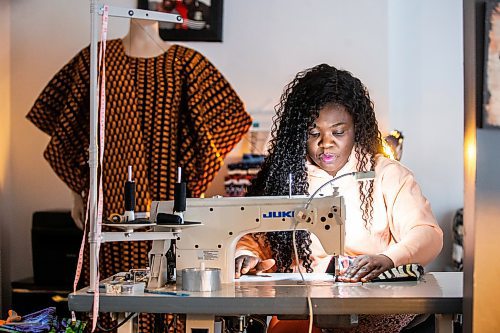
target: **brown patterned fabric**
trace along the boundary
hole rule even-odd
[[[198,197],[203,194],[221,166],[224,158],[248,130],[252,119],[247,113],[241,100],[219,71],[201,54],[191,49],[174,44],[163,54],[154,58],[133,58],[126,55],[121,40],[111,40],[107,42],[106,67],[106,139],[103,166],[104,216],[124,212],[124,186],[127,176],[127,165],[133,166],[133,177],[136,183],[136,211],[148,211],[152,200],[172,200],[177,168],[182,167],[184,179],[187,183],[188,197]],[[35,102],[27,117],[33,124],[52,137],[43,155],[57,174],[73,191],[87,195],[89,184],[88,149],[89,143],[89,111],[90,51],[88,46],[80,52],[53,77]],[[101,278],[118,272],[147,266],[148,242],[118,242],[104,244],[101,249],[100,270]]]

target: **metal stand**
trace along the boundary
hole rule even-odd
[[[147,286],[148,289],[154,289],[162,287],[167,283],[168,278],[167,267],[167,263],[166,252],[167,252],[171,242],[170,240],[157,240],[153,242],[152,247],[149,253],[149,261],[151,266],[151,270],[149,280]]]
[[[92,292],[97,278],[98,268],[98,250],[102,241],[101,236],[101,227],[97,220],[97,203],[98,179],[97,175],[98,163],[98,93],[97,53],[99,24],[99,15],[103,15],[104,11],[104,5],[100,4],[98,5],[95,0],[90,0],[91,25],[90,64],[90,129],[89,152],[90,181],[89,188],[89,213],[90,229],[89,233],[90,253],[90,290]],[[154,20],[163,22],[182,23],[183,19],[180,15],[143,10],[132,8],[124,8],[109,6],[108,15],[111,17],[118,17],[135,19]]]
[[[454,331],[454,327],[453,314],[436,314],[435,317],[435,332],[438,333],[453,333]]]
[[[190,314],[186,314],[186,333],[200,332],[207,333],[214,333],[215,331],[214,326],[215,328],[215,315],[205,315],[197,314],[199,315]]]

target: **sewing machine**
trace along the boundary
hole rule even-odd
[[[326,280],[326,274],[305,275],[306,279],[321,282],[303,285],[296,273],[286,278],[276,274],[270,274],[265,277],[246,276],[234,281],[234,254],[238,239],[248,233],[284,230],[307,230],[316,235],[327,253],[335,255],[343,254],[345,209],[343,200],[341,196],[317,197],[313,200],[305,196],[286,197],[262,197],[186,199],[185,210],[174,213],[174,201],[153,202],[150,213],[150,225],[155,222],[155,232],[104,233],[104,241],[115,241],[148,239],[153,241],[150,278],[147,288],[150,292],[139,291],[117,295],[105,293],[100,296],[101,312],[111,312],[186,313],[186,332],[203,329],[203,332],[215,332],[215,322],[223,317],[225,322],[243,320],[250,314],[276,314],[307,317],[311,311],[305,299],[310,295],[315,317],[319,324],[325,318],[353,318],[352,314],[427,313],[437,313],[436,326],[440,331],[453,332],[453,315],[461,311],[462,294],[460,273],[437,273],[428,275],[423,282],[411,281],[394,284],[376,284],[352,285]],[[167,262],[166,254],[172,239],[176,239],[176,258],[177,272],[181,273],[182,269],[202,266],[221,269],[222,286],[220,290],[208,292],[186,292],[173,285],[165,286]],[[93,294],[89,293],[90,287],[69,295],[70,310],[81,311],[91,311],[93,307]],[[132,322],[119,328],[119,332],[133,332],[134,328]],[[171,224],[165,223],[165,216],[169,216],[178,223]]]
[[[249,314],[300,316],[307,318],[314,308],[313,318],[326,327],[337,327],[321,320],[334,318],[353,319],[356,313],[377,314],[406,313],[436,313],[436,329],[448,332],[453,332],[453,315],[461,311],[462,294],[460,273],[429,274],[424,281],[410,281],[393,284],[350,284],[336,283],[329,274],[304,274],[306,281],[316,281],[304,284],[298,274],[270,274],[263,276],[246,276],[234,281],[234,264],[236,244],[241,237],[248,233],[290,230],[307,230],[316,235],[327,253],[335,255],[343,254],[345,210],[343,198],[337,195],[324,197],[315,193],[310,196],[186,199],[183,205],[172,201],[152,202],[149,223],[139,226],[126,227],[124,232],[104,232],[101,237],[101,242],[120,241],[153,240],[153,245],[150,255],[150,277],[145,290],[119,294],[107,293],[100,295],[100,311],[120,313],[138,312],[159,313],[186,313],[186,332],[202,331],[212,333],[216,323],[245,323]],[[179,285],[166,284],[168,263],[167,254],[172,239],[176,240],[175,262],[178,274],[177,281],[182,281],[180,274],[183,269],[201,267],[220,269],[221,288],[210,292],[182,291]],[[71,310],[88,312],[94,309],[94,299],[91,288],[85,288],[69,296],[69,306]],[[120,326],[120,332],[133,332],[135,327],[131,324]],[[154,226],[154,232],[134,232],[135,229]],[[304,300],[310,296],[310,303]],[[284,303],[288,306],[275,306]]]
[[[151,207],[150,222],[157,224],[155,231],[164,230],[176,233],[176,260],[177,280],[181,279],[182,269],[195,268],[202,266],[220,269],[222,283],[234,282],[236,244],[242,236],[249,233],[292,230],[306,230],[316,235],[327,253],[336,256],[343,253],[345,209],[342,196],[317,197],[309,202],[309,196],[283,196],[281,197],[264,197],[226,198],[221,197],[194,199],[187,199],[185,212],[174,214],[174,201],[154,201]],[[150,256],[151,277],[146,288],[150,289],[162,287],[166,282],[167,259],[165,255],[170,245],[170,239],[154,240]],[[170,216],[176,223],[161,221]]]

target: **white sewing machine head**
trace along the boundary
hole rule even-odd
[[[343,198],[339,196],[317,197],[309,203],[307,211],[304,209],[309,198],[308,196],[276,197],[272,197],[214,198],[186,199],[186,209],[183,215],[184,224],[174,225],[168,224],[160,228],[169,228],[173,231],[179,231],[176,243],[176,266],[178,277],[182,269],[199,267],[203,262],[205,267],[220,268],[222,284],[234,281],[234,257],[237,241],[247,233],[294,230],[306,230],[315,234],[328,254],[338,255],[343,253],[344,245],[344,230],[345,210]],[[173,214],[174,206],[174,201],[156,201],[152,203],[150,221],[157,223],[158,214]],[[188,224],[188,222],[198,222],[199,224]]]

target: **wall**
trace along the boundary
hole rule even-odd
[[[185,43],[206,55],[226,76],[244,100],[249,112],[270,112],[278,100],[284,86],[296,72],[321,62],[325,62],[350,70],[368,86],[375,104],[380,125],[384,132],[394,127],[401,128],[407,137],[404,158],[417,175],[433,207],[444,207],[436,215],[447,230],[451,212],[461,204],[461,199],[442,192],[446,187],[434,185],[442,181],[433,170],[428,170],[428,161],[442,153],[428,153],[436,143],[426,139],[426,133],[451,132],[441,145],[451,147],[446,153],[451,162],[461,158],[453,147],[461,147],[463,134],[457,132],[456,121],[462,118],[460,105],[451,104],[443,108],[442,101],[453,101],[458,90],[461,94],[461,81],[453,79],[454,64],[460,61],[461,47],[453,40],[459,14],[448,9],[455,6],[450,0],[437,7],[435,16],[415,3],[413,9],[424,11],[417,24],[430,24],[438,30],[439,36],[452,39],[449,44],[436,45],[436,31],[423,30],[421,40],[431,37],[432,44],[422,42],[414,47],[442,47],[438,50],[447,55],[446,59],[432,56],[425,52],[411,67],[399,64],[411,77],[423,71],[420,85],[415,85],[414,90],[394,89],[407,83],[408,77],[401,77],[390,71],[391,63],[405,45],[389,31],[390,24],[404,24],[394,20],[393,11],[404,10],[392,1],[355,0],[316,0],[313,8],[309,2],[296,0],[264,1],[231,0],[224,3],[224,43]],[[8,194],[12,204],[12,222],[6,225],[6,238],[10,239],[8,258],[9,274],[2,272],[4,279],[11,280],[31,275],[30,225],[32,212],[37,210],[70,207],[69,192],[61,181],[56,177],[41,156],[49,138],[24,119],[36,97],[48,81],[72,56],[89,43],[89,10],[87,1],[70,2],[63,0],[52,0],[49,7],[45,0],[12,1],[12,49],[11,84],[12,94],[11,147],[17,147],[10,154],[12,187]],[[442,81],[451,74],[450,87],[438,95],[433,93],[423,82],[431,76],[426,70],[429,61],[437,68],[446,68]],[[126,35],[127,20],[111,19],[110,38]],[[460,177],[455,182],[450,181],[446,189],[452,193],[463,193],[463,184]],[[418,96],[425,99],[422,105],[426,110],[415,107],[409,111],[409,107]],[[115,0],[107,3],[124,7],[132,6],[135,1]],[[450,164],[450,175],[461,172],[461,165]],[[447,254],[437,262],[436,267],[444,267],[449,260]],[[416,111],[423,112],[423,119],[412,116]],[[441,171],[443,159],[439,159]]]
[[[474,283],[475,227],[475,211],[476,207],[475,198],[476,176],[476,125],[476,116],[480,101],[481,81],[482,72],[480,67],[482,56],[482,47],[475,47],[482,44],[483,39],[477,31],[481,20],[476,21],[476,8],[483,0],[463,0],[464,24],[464,120],[464,259],[463,320],[463,333],[471,333],[474,319],[473,310]]]
[[[224,44],[205,43],[191,44],[216,62],[218,66],[229,78],[245,102],[250,111],[272,111],[284,87],[298,71],[323,62],[350,70],[371,88],[372,96],[376,101],[382,122],[386,123],[387,105],[387,1],[323,1],[306,2],[298,0],[284,1],[267,1],[263,0],[251,1],[238,0],[224,2]],[[314,2],[314,6],[306,5]]]
[[[376,104],[379,121],[383,128],[387,129],[388,117],[388,100],[387,1],[371,1],[367,0],[347,1],[314,1],[314,6],[304,6],[305,2],[298,0],[284,1],[272,1],[258,0],[254,1],[234,0],[224,2],[224,43],[184,43],[203,53],[217,65],[232,84],[245,102],[248,110],[253,114],[266,115],[270,118],[282,92],[284,86],[294,77],[297,72],[320,63],[328,63],[348,70],[361,79],[370,89],[370,93]],[[206,195],[223,193],[223,177],[226,172],[223,168]],[[228,157],[227,162],[231,162],[238,158],[237,154]]]
[[[445,233],[444,247],[439,260],[430,265],[428,269],[440,269],[450,266],[452,245],[451,232],[452,219],[456,209],[463,207],[463,101],[462,8],[461,3],[454,0],[444,0],[440,1],[426,0],[403,1],[393,0],[389,2],[389,73],[390,99],[389,126],[401,130],[405,136],[402,162],[414,172],[418,181],[431,204],[434,213]]]
[[[496,288],[489,288],[498,283],[498,277],[500,273],[500,266],[497,259],[491,255],[500,252],[500,246],[497,237],[500,233],[500,176],[498,172],[500,165],[500,153],[498,146],[500,139],[500,129],[477,129],[477,146],[475,218],[474,292],[474,321],[473,332],[498,332],[500,325],[500,291]]]
[[[10,221],[9,207],[8,202],[9,197],[6,195],[10,190],[10,183],[9,170],[10,160],[9,156],[11,147],[10,142],[10,66],[10,1],[0,1],[0,40],[2,47],[0,50],[0,213],[0,245],[0,276],[0,317],[3,318],[1,311],[3,302],[5,303],[2,291],[2,286],[7,284],[7,280],[3,278],[3,272],[9,272],[7,256],[8,252],[3,249],[8,248],[9,240],[4,226]]]

